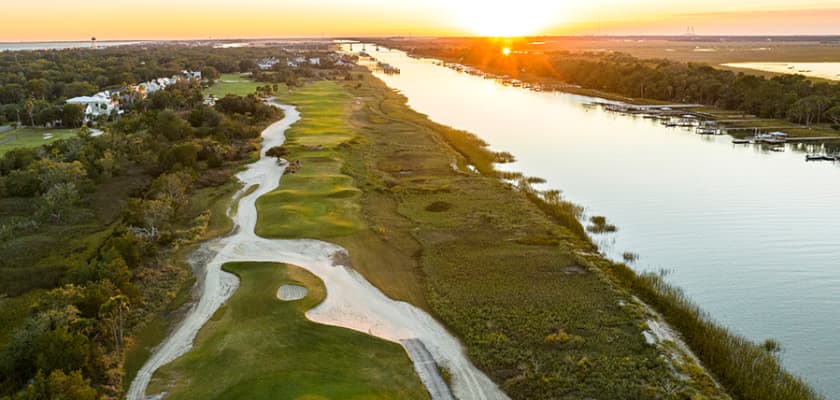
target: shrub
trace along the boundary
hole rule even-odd
[[[447,202],[441,201],[436,201],[425,207],[426,212],[427,211],[434,212],[442,212],[451,209],[452,205],[452,204]]]

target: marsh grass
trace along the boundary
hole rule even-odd
[[[685,341],[708,369],[712,371],[721,384],[737,399],[752,400],[807,400],[824,398],[811,388],[800,378],[795,376],[784,369],[775,354],[776,347],[772,342],[759,345],[721,326],[689,299],[681,289],[672,286],[666,282],[661,274],[648,273],[639,275],[625,265],[615,264],[610,270],[611,274],[632,291],[662,314],[668,323],[679,331]]]
[[[584,241],[585,231],[577,219],[583,210],[561,198],[559,192],[540,192],[527,185],[513,185],[500,180],[500,175],[491,168],[496,156],[476,136],[437,125],[407,107],[404,98],[366,74],[362,85],[345,86],[362,104],[349,116],[361,139],[341,154],[348,162],[341,170],[352,177],[363,193],[359,200],[364,221],[371,229],[335,239],[343,244],[362,234],[375,236],[349,250],[354,263],[367,278],[391,296],[418,296],[415,286],[396,287],[393,277],[417,279],[430,311],[462,340],[472,361],[491,376],[511,397],[525,399],[592,398],[641,398],[645,392],[655,398],[664,394],[658,386],[648,390],[647,381],[676,385],[685,397],[702,393],[691,384],[678,384],[656,347],[646,345],[641,328],[641,313],[618,305],[623,295],[602,277],[577,265],[574,253],[592,251],[592,246]],[[561,330],[571,336],[566,344],[547,342],[546,337]],[[452,203],[447,211],[429,212],[430,204]],[[725,398],[718,390],[708,389],[706,398]],[[380,253],[358,260],[374,244]],[[379,254],[388,254],[391,264],[378,263]],[[470,164],[482,173],[464,173]],[[453,158],[459,169],[451,168]]]
[[[586,230],[591,233],[597,234],[612,233],[616,232],[619,229],[614,225],[608,223],[606,217],[602,216],[592,216],[590,219],[591,225],[587,226]]]
[[[375,124],[384,124],[381,132],[396,130],[384,121],[401,120],[413,127],[438,136],[464,159],[458,159],[459,166],[472,165],[483,175],[498,183],[498,178],[518,180],[502,201],[492,197],[487,186],[479,191],[487,203],[472,204],[469,187],[476,187],[463,181],[451,184],[455,194],[434,194],[434,199],[452,198],[460,212],[479,216],[474,221],[462,214],[448,215],[448,223],[416,213],[416,207],[426,207],[431,199],[400,198],[400,214],[418,223],[422,229],[413,235],[421,243],[423,270],[433,311],[465,341],[470,357],[515,398],[556,398],[557,393],[573,393],[576,398],[586,397],[587,390],[597,388],[591,395],[610,398],[729,398],[693,363],[687,366],[694,383],[670,380],[639,357],[648,350],[634,344],[619,321],[632,321],[634,317],[613,310],[603,302],[611,296],[610,289],[595,284],[593,274],[570,274],[571,283],[549,273],[556,262],[559,271],[570,264],[587,265],[589,270],[603,271],[620,292],[633,293],[664,315],[668,323],[682,333],[686,342],[725,389],[737,399],[821,399],[802,380],[785,371],[771,352],[721,327],[698,308],[680,290],[667,285],[658,275],[639,275],[625,265],[613,263],[592,252],[595,248],[580,222],[583,209],[562,199],[559,192],[538,192],[521,174],[498,172],[493,169],[494,156],[482,140],[468,133],[436,125],[405,108],[403,96],[364,91],[366,96],[375,96],[380,107],[370,106],[368,119]],[[552,235],[533,231],[510,241],[523,247],[507,247],[489,232],[507,231],[523,221],[513,222],[498,204],[524,212],[527,207],[513,201],[512,188],[516,188],[537,209],[563,229],[554,231],[562,250],[548,256],[531,250],[553,245]],[[560,331],[583,338],[577,349],[545,350],[546,337]],[[612,356],[619,354],[628,350],[627,359],[635,360],[633,373]],[[624,391],[627,378],[635,374],[642,383],[636,392]],[[602,325],[594,319],[606,311],[613,322]],[[387,157],[388,144],[378,142],[377,156]],[[562,299],[563,305],[549,313],[541,309]],[[606,218],[601,217],[592,222],[609,230]],[[589,330],[607,327],[604,338]],[[406,141],[406,134],[392,135],[392,140]],[[454,240],[443,231],[470,240]],[[377,81],[361,88],[377,88]],[[519,294],[513,299],[503,300],[512,293]],[[405,184],[394,179],[396,187]]]

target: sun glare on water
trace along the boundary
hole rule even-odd
[[[453,8],[459,24],[474,34],[485,36],[502,37],[512,37],[539,34],[541,30],[559,22],[562,15],[563,0],[508,0],[504,1],[490,0],[479,1],[473,0],[464,0],[454,2],[449,6]]]

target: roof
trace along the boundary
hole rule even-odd
[[[82,96],[78,96],[80,97],[75,97],[67,100],[66,102],[72,104],[79,104],[100,103],[109,103],[108,99],[102,97]]]

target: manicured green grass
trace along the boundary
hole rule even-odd
[[[221,98],[229,94],[244,96],[256,93],[256,87],[264,84],[256,82],[249,79],[249,78],[238,73],[231,73],[229,74],[221,74],[220,78],[210,87],[204,91],[207,96],[211,95],[217,98]]]
[[[327,295],[321,279],[298,267],[273,263],[232,263],[223,267],[241,278],[241,285],[233,297],[201,330],[192,351],[158,371],[148,393],[167,391],[167,399],[427,399],[427,392],[414,373],[407,355],[399,345],[346,329],[317,324],[306,320],[304,313],[321,302]],[[283,284],[304,285],[309,291],[306,298],[297,301],[285,302],[276,298],[276,291]]]
[[[79,131],[76,129],[58,129],[36,128],[21,128],[19,129],[0,132],[0,156],[13,149],[20,148],[29,148],[36,147],[62,139],[72,137]],[[43,139],[46,133],[52,134],[52,138],[48,139]]]
[[[354,185],[352,178],[342,173],[343,160],[340,155],[339,146],[353,139],[355,135],[352,129],[345,121],[351,98],[340,85],[329,81],[321,81],[306,86],[291,94],[282,95],[278,101],[296,105],[303,118],[289,129],[285,146],[290,152],[285,158],[291,162],[299,161],[302,167],[293,174],[286,174],[282,179],[282,184],[278,189],[263,196],[257,200],[258,217],[257,234],[268,237],[297,238],[301,237],[326,239],[351,234],[361,229],[363,225],[359,217],[358,199],[360,192]]]

